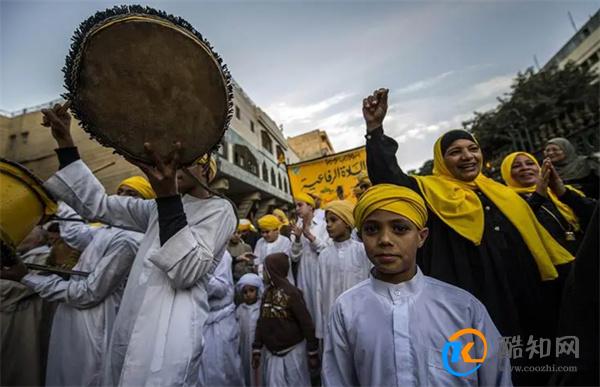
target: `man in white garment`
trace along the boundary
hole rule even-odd
[[[354,228],[353,204],[347,201],[336,200],[326,204],[324,208],[328,234],[334,243],[327,247],[319,254],[318,263],[318,277],[316,299],[318,308],[315,323],[316,337],[323,340],[326,336],[330,309],[337,297],[345,291],[360,282],[368,278],[372,265],[368,259],[362,242],[351,239],[351,233]]]
[[[3,268],[0,272],[0,352],[2,358],[0,365],[0,385],[5,386],[28,385],[44,385],[45,371],[52,308],[46,303],[32,290],[18,281],[20,276],[9,279],[5,279],[6,272]],[[45,264],[50,252],[46,232],[42,227],[38,226],[21,242],[16,251],[21,254],[21,260],[26,263]]]
[[[70,246],[82,252],[78,262],[72,269],[89,273],[88,277],[72,275],[68,281],[57,275],[44,275],[29,273],[20,281],[46,300],[60,302],[55,312],[51,331],[46,376],[46,385],[77,385],[96,386],[101,384],[101,376],[112,328],[120,303],[128,274],[143,234],[105,226],[94,228],[81,222],[67,221],[60,221],[61,238]],[[80,219],[74,211],[61,202],[57,215],[62,218]]]
[[[200,381],[199,385],[207,387],[214,386],[244,386],[244,379],[241,358],[239,351],[240,329],[235,313],[234,294],[234,287],[232,271],[232,257],[226,250],[214,273],[210,275],[207,287],[210,311],[203,329],[204,345],[199,373]]]
[[[280,228],[282,224],[278,217],[274,215],[265,215],[258,220],[258,224],[262,237],[258,240],[254,251],[255,263],[258,269],[258,275],[262,277],[264,265],[264,260],[268,255],[276,253],[283,253],[289,256],[291,247],[291,241],[280,233]],[[290,261],[290,267],[287,278],[293,286],[295,284]]]
[[[173,156],[166,162],[153,152],[150,144],[146,144],[146,149],[154,161],[154,167],[138,164],[148,177],[157,196],[156,200],[139,200],[132,198],[106,195],[103,187],[80,159],[70,134],[70,116],[64,107],[58,106],[54,109],[45,111],[46,119],[59,146],[57,151],[62,168],[46,182],[45,187],[72,207],[83,217],[145,234],[133,263],[119,312],[114,325],[102,384],[113,385],[193,385],[197,383],[202,345],[202,328],[208,315],[207,274],[214,271],[236,226],[235,210],[227,200],[211,195],[203,186],[216,176],[216,163],[210,158],[203,158],[184,170],[177,167],[180,144],[176,144]]]
[[[290,257],[293,262],[299,262],[296,284],[298,288],[302,290],[305,301],[312,318],[315,319],[318,307],[316,301],[317,274],[318,266],[318,254],[326,247],[332,243],[327,233],[325,222],[316,218],[314,214],[315,203],[312,197],[305,193],[301,192],[295,194],[294,198],[296,205],[296,212],[300,221],[296,224],[292,224],[292,244]]]
[[[426,385],[445,386],[458,385],[489,386],[512,385],[509,360],[500,349],[500,335],[485,308],[477,299],[466,291],[424,275],[416,265],[416,253],[427,237],[427,212],[423,198],[406,187],[382,184],[371,187],[362,197],[355,207],[354,216],[369,258],[374,265],[371,277],[342,294],[333,306],[329,323],[329,333],[326,338],[322,374],[324,386],[415,386]]]

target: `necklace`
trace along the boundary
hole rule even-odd
[[[541,205],[541,208],[549,214],[556,222],[561,228],[564,234],[566,242],[567,241],[574,241],[576,240],[575,233],[572,231],[570,223],[569,225],[569,229],[565,228],[562,223],[554,213],[548,209],[543,205]]]

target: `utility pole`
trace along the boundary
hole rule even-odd
[[[568,13],[569,19],[575,32],[579,31],[578,30],[576,26],[575,22],[572,15],[570,11],[568,11]]]

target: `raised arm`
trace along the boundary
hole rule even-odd
[[[89,225],[71,208],[66,203],[60,202],[57,214],[60,218],[67,219],[72,219],[70,220],[63,220],[59,221],[60,233],[62,239],[70,246],[80,251],[84,251],[94,237],[94,233],[98,230],[93,228]]]
[[[367,161],[368,175],[373,184],[389,183],[408,187],[419,192],[416,182],[402,171],[397,162],[396,157],[396,153],[398,149],[398,145],[395,140],[385,135],[383,131],[383,121],[386,115],[388,106],[388,89],[379,89],[363,100],[363,114],[367,128],[366,143]]]
[[[32,274],[26,275],[21,281],[40,295],[44,300],[64,302],[79,309],[91,308],[100,303],[120,286],[128,274],[138,249],[138,240],[128,232],[120,230],[116,235],[112,235],[105,253],[99,259],[98,263],[89,276],[81,280],[64,280],[60,277],[55,275],[47,276]],[[106,230],[104,232],[115,233]],[[97,237],[109,237],[99,235]]]
[[[141,232],[147,229],[148,221],[155,204],[151,201],[145,201],[127,197],[110,196],[106,195],[104,188],[85,164],[81,161],[70,132],[71,117],[68,112],[69,102],[64,105],[56,105],[51,109],[43,109],[43,125],[51,128],[52,134],[58,145],[57,153],[59,160],[59,171],[48,180],[44,185],[54,196],[68,204],[80,215],[89,220],[96,220],[119,227]]]
[[[183,217],[178,217],[183,221],[182,227],[165,241],[163,228],[161,224],[161,248],[148,259],[166,273],[173,287],[177,289],[186,289],[192,287],[204,276],[214,270],[218,263],[218,257],[222,256],[230,237],[235,230],[236,224],[234,210],[228,201],[218,198],[212,198],[213,204],[201,209],[202,216],[194,215],[195,221],[189,224],[182,207],[176,211],[183,213]],[[181,199],[177,198],[179,205],[181,205]]]

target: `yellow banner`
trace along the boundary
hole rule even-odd
[[[367,174],[366,157],[366,150],[364,146],[362,147],[312,160],[307,161],[287,166],[288,175],[291,187],[292,193],[303,192],[313,194],[319,196],[322,201],[322,205],[333,200],[348,200],[354,203],[356,202],[356,198],[353,193],[353,188],[358,184],[357,175],[362,173]]]

